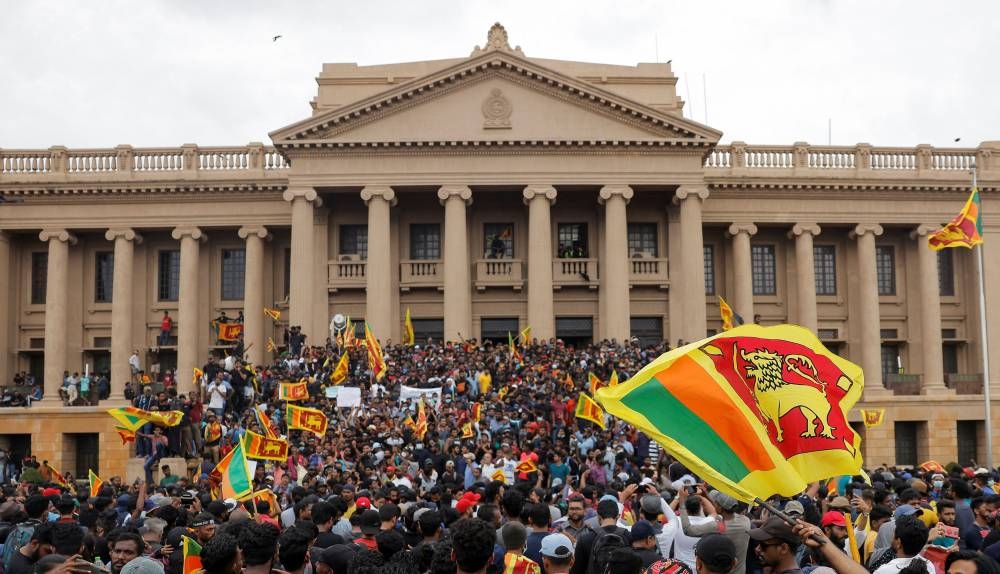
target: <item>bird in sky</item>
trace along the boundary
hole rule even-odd
[[[272,37],[272,42],[276,42],[278,39],[282,38],[282,35],[276,35]]]

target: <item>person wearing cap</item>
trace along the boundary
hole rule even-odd
[[[692,524],[686,510],[687,489],[683,488],[678,491],[678,495],[681,510],[680,514],[682,531],[689,536],[700,538],[712,533],[722,532],[724,536],[731,540],[736,550],[736,565],[733,572],[742,573],[746,571],[746,555],[749,544],[749,532],[752,526],[750,520],[744,515],[737,512],[739,508],[739,501],[732,497],[719,491],[712,491],[709,495],[709,501],[718,511],[714,523]],[[707,502],[703,498],[703,505]]]
[[[801,574],[802,571],[796,558],[798,548],[800,544],[800,539],[793,531],[792,527],[783,519],[773,515],[759,527],[752,529],[749,533],[750,538],[757,542],[756,554],[763,565],[775,574]],[[826,514],[837,514],[842,522],[844,518],[842,514],[833,512]]]
[[[658,549],[661,557],[669,557],[676,535],[676,528],[665,529],[658,518],[663,514],[668,512],[667,521],[677,523],[676,516],[660,495],[655,493],[655,488],[650,487],[650,493],[642,496],[639,503],[640,518],[648,522],[654,529]]]
[[[574,545],[570,538],[564,534],[560,533],[548,534],[543,538],[541,546],[542,566],[546,574],[568,574],[574,562]]]
[[[316,574],[347,574],[351,563],[358,553],[352,545],[342,544],[335,544],[324,549],[316,562]]]
[[[358,518],[358,524],[362,536],[354,540],[355,544],[373,551],[377,551],[377,544],[375,537],[381,530],[381,521],[378,511],[369,509],[361,512]]]
[[[510,522],[502,527],[500,532],[502,546],[504,553],[502,558],[503,574],[541,574],[541,568],[537,562],[524,555],[528,536],[527,530],[524,525],[516,522]]]
[[[731,539],[722,534],[716,532],[706,534],[700,538],[695,549],[696,561],[696,571],[702,574],[727,574],[731,572],[743,572],[738,566],[737,548]]]
[[[799,537],[800,542],[806,546],[813,552],[819,555],[836,574],[868,574],[868,569],[856,562],[841,549],[832,544],[823,534],[819,527],[799,519],[791,530]]]
[[[122,569],[120,574],[164,574],[164,569],[162,563],[143,556],[139,556],[126,563]]]
[[[848,540],[848,524],[844,513],[836,510],[830,510],[823,515],[820,525],[826,535],[834,545],[841,548],[845,548],[845,544]]]
[[[639,520],[631,528],[629,537],[633,551],[642,561],[643,568],[648,568],[649,566],[663,558],[658,548],[655,529],[651,523],[645,520]]]

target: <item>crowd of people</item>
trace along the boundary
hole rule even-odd
[[[752,508],[711,487],[632,426],[609,417],[604,428],[574,417],[575,401],[592,373],[606,381],[614,371],[622,381],[666,350],[666,345],[604,342],[573,348],[555,340],[519,343],[516,356],[506,344],[472,341],[450,344],[385,345],[386,376],[373,379],[364,348],[310,347],[303,337],[267,365],[249,365],[232,356],[209,358],[191,393],[173,379],[158,392],[139,383],[126,390],[134,405],[149,411],[182,411],[182,424],[165,428],[150,424],[136,432],[135,455],[144,459],[146,477],[133,481],[111,476],[94,498],[82,484],[76,493],[56,485],[19,482],[16,465],[6,464],[0,507],[0,563],[4,574],[31,572],[183,572],[182,535],[199,543],[204,572],[309,572],[419,574],[534,574],[814,573],[1000,574],[1000,534],[996,522],[1000,500],[992,486],[997,471],[978,467],[921,470],[879,467],[868,474],[815,484],[798,496]],[[287,460],[256,462],[252,489],[275,494],[241,502],[213,496],[212,468],[249,430],[264,434],[262,423],[271,425],[291,443]],[[324,436],[287,428],[277,390],[281,381],[307,382],[310,397],[296,404],[323,410],[330,423]],[[360,387],[361,404],[338,408],[336,387]],[[347,381],[335,386],[330,377],[343,352],[350,353]],[[418,436],[410,423],[422,409],[428,419],[427,431]],[[163,457],[187,457],[189,468],[163,468]],[[431,392],[401,399],[402,386]]]

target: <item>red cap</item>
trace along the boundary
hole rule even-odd
[[[363,496],[356,499],[355,503],[357,508],[362,509],[371,509],[371,502],[369,498]]]
[[[456,505],[456,509],[459,514],[463,514],[476,505],[476,500],[472,498],[468,497],[464,497],[458,501]]]
[[[396,467],[391,465],[386,467],[387,472],[394,472],[396,471]]]
[[[50,488],[43,489],[42,494],[44,497],[59,496],[63,493],[59,488]]]
[[[824,514],[821,521],[821,525],[824,527],[832,525],[846,527],[847,523],[843,513],[836,511],[829,511]]]

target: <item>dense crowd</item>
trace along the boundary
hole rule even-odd
[[[880,467],[866,476],[845,477],[812,486],[796,498],[769,500],[774,508],[750,507],[712,488],[633,427],[609,418],[605,429],[574,417],[575,401],[591,373],[606,381],[614,371],[622,381],[667,349],[606,342],[574,348],[557,341],[531,341],[517,347],[518,357],[506,344],[480,343],[385,345],[387,374],[375,381],[362,348],[351,348],[348,380],[335,386],[330,377],[343,352],[335,343],[313,348],[294,329],[286,340],[289,349],[267,365],[247,365],[233,356],[209,358],[191,393],[180,392],[175,378],[166,379],[161,393],[142,383],[130,384],[126,393],[135,406],[152,411],[183,411],[182,424],[166,428],[150,425],[138,431],[134,454],[145,459],[146,479],[132,482],[111,476],[94,498],[83,485],[75,494],[62,487],[18,481],[19,475],[38,461],[2,461],[4,485],[0,507],[0,557],[5,574],[32,572],[139,572],[184,572],[181,535],[200,543],[204,572],[307,572],[419,574],[670,574],[686,572],[792,574],[800,572],[1000,574],[1000,537],[993,469],[955,466],[927,470]],[[252,488],[275,493],[244,502],[213,497],[210,471],[248,430],[264,434],[255,406],[264,404],[269,423],[292,444],[286,461],[256,463]],[[276,389],[282,381],[306,380],[310,397],[296,404],[323,410],[330,421],[325,437],[287,428]],[[363,399],[355,406],[337,407],[337,389],[359,387]],[[417,417],[421,402],[430,424],[422,437],[405,421]],[[163,457],[188,457],[189,469],[162,468]],[[404,386],[425,391],[421,398],[400,398]],[[533,463],[533,472],[517,469],[524,460]]]

